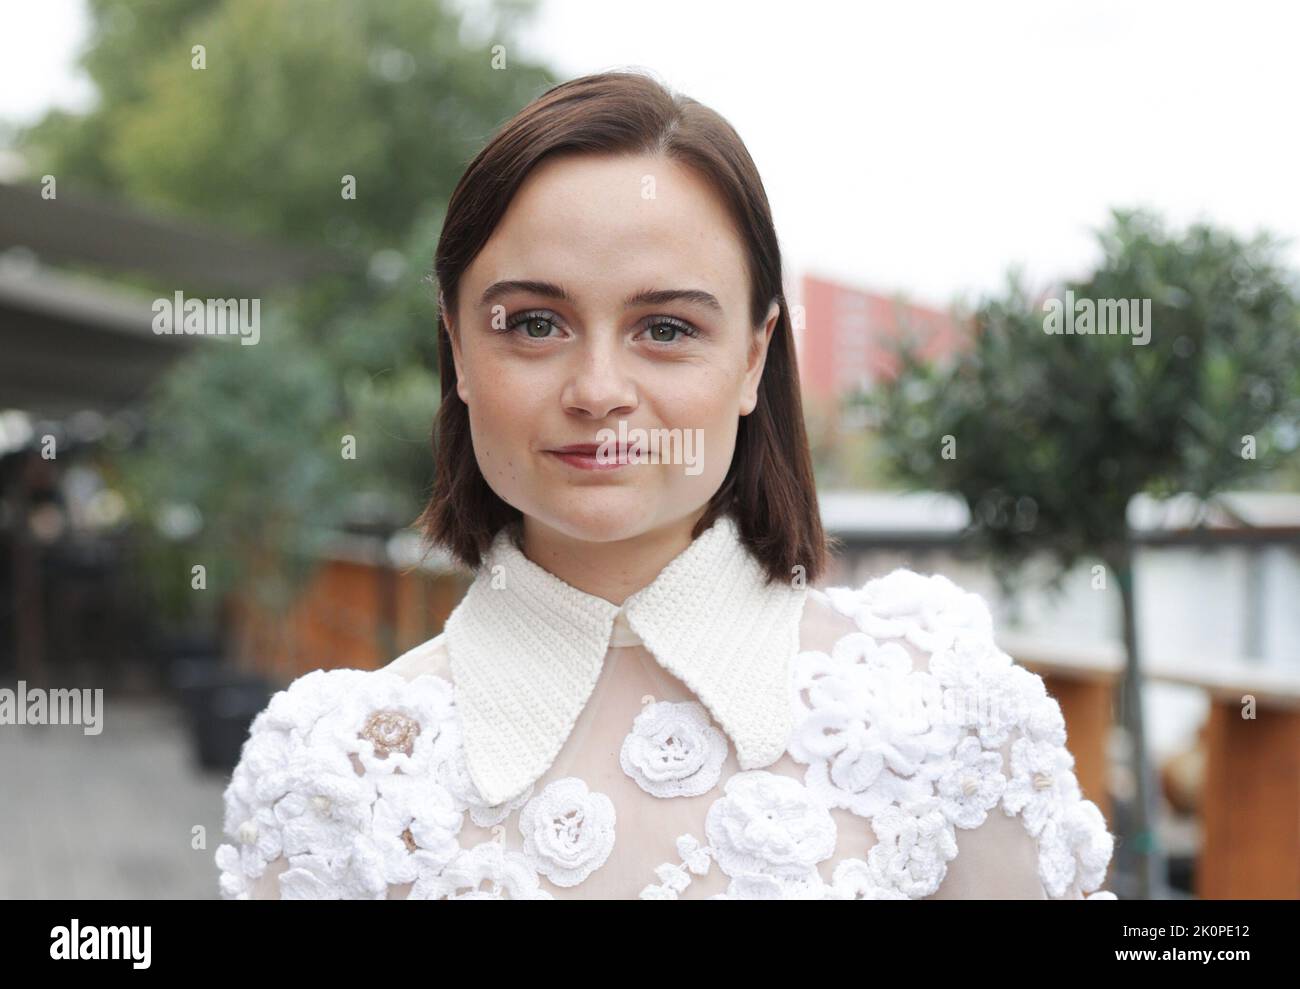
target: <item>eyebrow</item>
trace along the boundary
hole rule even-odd
[[[663,305],[674,302],[691,303],[710,309],[722,316],[724,308],[712,293],[696,289],[646,289],[633,294],[624,300],[624,308],[648,305]],[[573,304],[573,298],[562,286],[551,282],[532,280],[502,280],[494,283],[487,288],[480,299],[480,306],[486,306],[513,292],[526,292]]]

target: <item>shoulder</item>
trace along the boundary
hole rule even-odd
[[[1114,844],[1097,805],[1084,799],[1077,782],[1061,709],[1040,677],[1014,662],[996,643],[991,611],[984,598],[943,576],[901,568],[857,586],[810,590],[794,675],[796,723],[790,754],[810,766],[809,781],[826,801],[869,818],[882,841],[913,818],[917,832],[931,835],[927,853],[932,860],[921,895],[933,894],[957,849],[957,831],[978,829],[993,815],[1019,819],[1036,846],[1039,879],[1050,898],[1081,898],[1102,884]]]
[[[406,714],[421,727],[435,728],[450,715],[455,693],[447,674],[445,639],[440,635],[400,655],[387,666],[372,671],[353,668],[320,669],[303,674],[275,693],[251,724],[240,763],[276,752],[278,743],[291,739],[302,745],[331,746],[353,751],[366,748],[365,719],[379,710]],[[362,736],[356,746],[347,730],[355,728]]]
[[[848,648],[865,637],[877,642],[891,642],[891,654],[909,657],[909,669],[941,675],[952,672],[954,656],[965,657],[967,673],[977,665],[987,674],[1004,669],[1011,662],[996,649],[991,611],[984,598],[940,574],[924,574],[908,568],[898,568],[885,575],[869,579],[863,585],[809,588],[800,630],[800,649],[830,653],[836,648]],[[1021,685],[1033,689],[1026,680]]]
[[[250,740],[264,735],[294,731],[305,736],[337,718],[345,718],[364,708],[387,704],[398,704],[421,710],[450,701],[452,692],[447,670],[444,636],[440,635],[408,651],[384,667],[372,670],[352,668],[319,669],[303,674],[275,693],[250,725]]]
[[[854,620],[867,634],[899,635],[926,649],[947,645],[959,632],[977,633],[991,636],[993,625],[990,609],[981,595],[963,588],[942,574],[924,574],[908,568],[897,568],[888,574],[868,580],[859,587],[836,586],[813,591],[813,596],[818,597],[836,612]]]
[[[329,845],[329,822],[361,820],[397,773],[404,777],[428,776],[455,754],[459,737],[452,684],[440,674],[436,661],[442,650],[438,637],[402,655],[387,667],[378,670],[340,669],[310,671],[276,692],[252,723],[224,795],[224,831],[234,844],[221,846],[217,854],[223,898],[245,898],[270,861],[303,855]]]

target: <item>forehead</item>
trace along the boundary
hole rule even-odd
[[[743,312],[747,287],[743,248],[725,206],[706,181],[691,169],[663,156],[565,155],[543,161],[524,181],[486,245],[466,272],[467,301],[475,301],[478,292],[499,279],[534,279],[558,282],[570,290],[580,305],[609,303],[643,288],[700,288],[717,295],[728,317]]]

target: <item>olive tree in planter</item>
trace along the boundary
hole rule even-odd
[[[1247,241],[1203,223],[1172,233],[1150,212],[1116,211],[1098,236],[1102,257],[1090,275],[1045,294],[1031,294],[1013,272],[1004,291],[975,308],[972,346],[945,362],[922,361],[913,341],[896,347],[897,374],[863,399],[879,424],[885,462],[902,483],[960,494],[971,509],[971,542],[988,556],[1002,586],[1011,591],[1024,579],[1019,567],[1032,555],[1044,554],[1052,563],[1049,584],[1055,589],[1077,561],[1101,560],[1119,589],[1126,660],[1120,698],[1121,720],[1130,738],[1137,789],[1133,834],[1126,836],[1140,898],[1161,895],[1164,871],[1154,832],[1154,792],[1139,697],[1142,680],[1133,587],[1133,546],[1127,522],[1129,500],[1141,491],[1160,498],[1185,491],[1208,503],[1217,492],[1295,460],[1300,409],[1300,295],[1294,275],[1282,265],[1277,242],[1264,234]],[[1122,310],[1100,300],[1136,300]],[[1129,316],[1126,333],[1117,321]]]

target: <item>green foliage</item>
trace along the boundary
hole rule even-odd
[[[187,560],[206,566],[208,588],[227,588],[269,579],[252,566],[262,549],[274,549],[282,562],[282,582],[271,578],[254,589],[266,603],[284,605],[294,581],[307,573],[317,540],[344,517],[349,480],[347,465],[338,454],[342,414],[334,372],[323,358],[301,339],[292,322],[270,322],[264,318],[260,343],[246,348],[233,339],[200,339],[197,354],[170,373],[152,404],[145,449],[125,457],[123,468],[138,516],[161,526],[167,513],[182,507],[197,509],[201,529],[185,542]],[[262,368],[257,389],[246,387],[251,350]],[[180,576],[188,583],[188,563],[184,573],[159,574],[162,592]]]
[[[1203,224],[1172,235],[1149,213],[1118,211],[1099,237],[1103,258],[1089,278],[1062,286],[1078,299],[1151,299],[1150,342],[1137,346],[1132,335],[1055,335],[1045,332],[1044,296],[1031,297],[1018,274],[1010,274],[1006,291],[977,307],[973,346],[948,364],[928,364],[906,345],[899,349],[901,373],[867,400],[880,416],[883,442],[896,477],[908,484],[960,494],[972,512],[974,545],[990,554],[999,575],[1009,586],[1015,565],[1031,553],[1046,552],[1058,563],[1057,579],[1080,558],[1117,559],[1126,541],[1126,508],[1139,491],[1162,497],[1181,490],[1204,497],[1277,466],[1296,449],[1300,419],[1300,302],[1293,276],[1278,262],[1278,244],[1264,236],[1247,242]],[[1257,459],[1243,458],[1243,437],[1255,437]]]
[[[469,23],[454,5],[433,0],[276,0],[90,1],[93,29],[83,63],[99,91],[99,102],[84,117],[54,112],[19,138],[33,174],[58,175],[61,190],[92,192],[280,243],[332,251],[348,260],[350,271],[262,301],[262,341],[253,347],[202,338],[162,384],[148,411],[147,445],[127,463],[128,494],[140,520],[148,522],[196,509],[202,528],[177,544],[148,548],[169,588],[183,560],[204,561],[212,589],[252,580],[266,603],[284,604],[330,534],[350,524],[392,530],[417,516],[431,480],[430,429],[439,398],[436,369],[436,292],[426,279],[447,200],[468,160],[498,125],[554,82],[543,69],[520,58],[512,39],[512,24],[530,14],[532,1],[500,0]],[[506,69],[493,68],[493,45],[505,45]],[[342,437],[355,437],[356,460],[343,459]],[[356,178],[356,198],[343,198],[345,175]],[[204,45],[205,68],[192,67],[194,45]],[[174,286],[193,296],[204,286]]]
[[[508,42],[505,22],[483,43],[464,43],[461,17],[449,5],[431,0],[341,0],[325,4],[319,0],[188,0],[179,4],[95,0],[93,39],[84,62],[101,95],[101,103],[84,119],[55,114],[28,132],[24,146],[38,173],[51,172],[70,185],[91,185],[140,203],[277,239],[368,254],[404,239],[421,204],[445,200],[465,164],[492,128],[550,83],[544,71],[511,57],[506,71],[492,70],[490,45]],[[344,175],[357,178],[357,200],[340,197]],[[193,46],[205,48],[205,68],[192,68]],[[513,5],[499,8],[500,21],[523,14]]]

